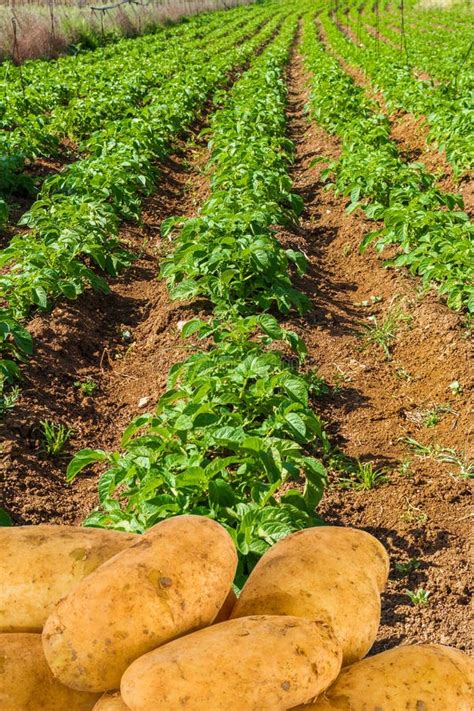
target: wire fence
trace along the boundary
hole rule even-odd
[[[117,37],[132,37],[150,31],[162,23],[178,21],[181,17],[205,11],[217,10],[254,2],[256,0],[114,0],[102,3],[95,0],[81,0],[74,2],[67,0],[37,0],[33,2],[26,0],[10,0],[7,6],[4,0],[0,0],[0,62],[8,58],[19,64],[28,59],[57,57],[72,46],[79,45],[92,48]]]

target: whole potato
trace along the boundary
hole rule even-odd
[[[341,650],[332,632],[325,624],[289,616],[255,616],[223,622],[169,643],[145,655],[134,662],[123,675],[121,686],[122,698],[131,711],[172,711],[179,709],[190,711],[282,711],[313,699],[333,682],[341,668]]]
[[[41,635],[32,633],[6,633],[0,635],[0,711],[91,711],[99,695],[69,689],[58,682],[53,676],[45,660],[42,648]]]
[[[211,624],[222,606],[230,588],[236,571],[237,555],[232,539],[224,528],[210,518],[190,515],[164,520],[144,534],[139,541],[104,564],[81,582],[72,593],[61,602],[46,622],[43,633],[43,645],[47,660],[55,676],[63,683],[74,688],[91,691],[106,691],[118,688],[123,671],[139,656],[174,638]]]
[[[129,707],[126,706],[122,699],[119,690],[114,692],[109,692],[103,695],[93,708],[93,711],[129,711]]]
[[[307,711],[472,711],[474,707],[474,663],[472,659],[456,649],[435,644],[431,645],[404,646],[393,649],[363,660],[343,670],[333,685],[315,702],[297,708]]]
[[[350,528],[322,526],[308,529],[291,534],[274,545],[259,561],[249,577],[230,617],[235,618],[259,614],[282,615],[292,615],[324,621],[331,626],[341,644],[343,652],[343,666],[363,658],[372,645],[378,630],[381,608],[380,594],[388,577],[389,561],[385,549],[376,539],[366,532]]]
[[[80,581],[104,562],[139,539],[139,535],[89,528],[47,525],[16,527],[0,527],[0,632],[41,632],[47,618],[61,598],[69,594]]]

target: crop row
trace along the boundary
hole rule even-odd
[[[330,43],[342,57],[354,65],[361,67],[368,78],[372,81],[374,88],[382,93],[389,108],[401,110],[425,117],[429,127],[428,140],[444,151],[456,175],[460,177],[474,165],[474,146],[472,124],[472,104],[473,76],[466,66],[462,67],[458,55],[442,57],[445,66],[450,68],[446,75],[446,81],[436,83],[413,70],[412,61],[420,70],[430,62],[423,60],[423,50],[415,50],[416,45],[410,45],[410,62],[399,46],[377,41],[374,36],[358,23],[358,15],[349,15],[350,27],[357,32],[358,43],[351,41],[334,23],[326,12],[321,17],[325,31]]]
[[[406,51],[405,58],[411,66],[429,73],[430,77],[447,82],[458,81],[456,77],[459,72],[465,73],[469,71],[468,52],[472,38],[472,28],[467,25],[452,26],[451,21],[449,29],[445,26],[436,25],[430,15],[425,12],[420,13],[413,18],[407,18],[404,37],[393,26],[394,16],[386,12],[378,15],[371,10],[370,6],[366,6],[362,18],[372,27],[378,27],[383,36],[392,44],[404,50],[404,45],[406,41]]]
[[[338,135],[342,142],[342,153],[339,159],[331,163],[323,175],[327,178],[332,175],[337,192],[350,197],[349,212],[361,207],[368,218],[383,222],[382,227],[368,234],[362,244],[362,249],[375,239],[379,249],[394,243],[401,246],[401,253],[389,263],[398,266],[403,265],[422,277],[425,284],[435,281],[441,293],[446,296],[449,307],[474,309],[474,286],[472,282],[473,247],[472,230],[460,196],[441,191],[436,185],[435,176],[426,171],[421,163],[405,163],[398,153],[396,145],[390,138],[391,128],[388,118],[380,113],[377,105],[346,73],[318,39],[312,17],[308,15],[305,19],[305,36],[303,48],[307,69],[313,74],[310,105],[313,117],[331,133]]]
[[[232,88],[222,108],[213,115],[210,134],[212,191],[199,216],[181,223],[174,250],[163,264],[162,275],[168,280],[171,296],[181,300],[204,295],[212,304],[215,316],[208,322],[195,319],[186,322],[181,333],[214,342],[210,348],[201,350],[170,369],[168,388],[152,413],[136,418],[124,432],[121,451],[84,450],[76,455],[68,469],[69,480],[91,462],[106,462],[108,466],[99,483],[100,508],[88,517],[86,524],[141,532],[167,516],[185,513],[206,515],[221,522],[230,532],[241,557],[239,576],[240,581],[267,547],[290,532],[319,522],[315,510],[324,490],[325,470],[315,454],[328,443],[320,420],[309,407],[310,396],[319,393],[323,383],[313,374],[303,375],[284,353],[293,350],[302,362],[305,354],[304,342],[294,333],[282,329],[275,317],[266,312],[272,307],[284,313],[292,308],[305,309],[305,299],[292,285],[289,274],[290,264],[303,271],[306,258],[300,253],[284,249],[276,239],[270,226],[295,221],[302,205],[292,191],[287,171],[294,147],[285,137],[286,87],[283,73],[297,25],[294,15],[285,22],[280,35]],[[178,217],[162,225],[165,236],[180,223]]]
[[[133,118],[150,100],[150,94],[180,71],[190,46],[194,52],[212,52],[212,44],[241,29],[252,34],[263,17],[263,12],[245,13],[240,9],[227,14],[218,13],[207,18],[196,18],[189,23],[162,32],[155,36],[119,43],[112,57],[104,50],[73,58],[66,58],[55,63],[37,62],[25,66],[14,78],[6,77],[4,108],[0,112],[1,126],[6,130],[0,137],[0,150],[3,157],[0,184],[0,195],[6,196],[17,189],[34,188],[23,173],[26,161],[40,156],[55,156],[61,152],[61,141],[67,138],[77,143],[117,118]]]
[[[214,42],[208,51],[194,50],[191,42],[173,78],[149,94],[149,103],[138,110],[134,117],[111,122],[103,129],[92,134],[86,145],[88,156],[70,165],[61,173],[46,180],[38,199],[22,220],[30,229],[25,235],[16,236],[0,254],[0,267],[4,272],[0,279],[0,297],[5,306],[0,310],[1,348],[0,373],[4,382],[12,382],[20,376],[17,363],[32,351],[31,339],[20,323],[33,305],[45,309],[58,297],[75,298],[89,285],[107,292],[107,284],[100,272],[116,275],[120,269],[128,265],[133,257],[117,239],[120,219],[139,219],[142,196],[153,190],[156,174],[155,162],[165,157],[171,149],[172,141],[194,118],[210,95],[224,83],[230,70],[243,64],[261,45],[269,40],[282,19],[277,12],[264,28],[245,41],[247,31],[239,29]]]

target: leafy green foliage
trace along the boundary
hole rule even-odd
[[[67,468],[69,481],[92,462],[107,462],[108,468],[99,483],[100,511],[91,514],[86,523],[96,526],[112,526],[129,530],[142,531],[165,517],[182,513],[207,515],[221,522],[230,532],[241,555],[243,574],[248,571],[267,547],[293,530],[320,523],[314,511],[321,498],[326,480],[325,469],[314,455],[320,449],[327,449],[328,443],[320,420],[309,407],[310,396],[318,394],[317,379],[302,375],[288,365],[281,352],[263,347],[274,339],[267,334],[280,326],[269,316],[233,320],[232,325],[190,321],[182,331],[198,333],[201,338],[213,337],[215,345],[210,350],[198,352],[170,369],[167,391],[160,399],[153,413],[137,417],[124,432],[121,452],[81,451]],[[285,341],[294,342],[294,335],[281,331]]]
[[[211,301],[216,318],[208,322],[196,318],[182,325],[182,335],[214,343],[171,368],[167,388],[153,412],[137,417],[124,432],[120,452],[87,449],[77,454],[68,467],[68,480],[93,463],[107,464],[99,484],[100,507],[85,521],[89,525],[140,531],[167,517],[183,513],[208,515],[229,529],[241,557],[236,583],[240,585],[259,557],[273,543],[292,532],[321,522],[315,511],[325,488],[326,472],[316,455],[330,448],[320,419],[310,408],[310,399],[320,393],[323,383],[314,373],[302,374],[298,367],[306,357],[305,344],[297,334],[283,329],[273,315],[264,312],[274,305],[281,311],[305,308],[305,298],[291,285],[290,263],[296,272],[304,268],[304,255],[283,249],[270,230],[273,225],[296,221],[302,205],[292,191],[287,171],[294,147],[284,138],[286,92],[282,74],[296,28],[295,17],[288,18],[278,36],[236,84],[212,119],[211,142],[212,192],[199,217],[185,222],[163,269],[175,298],[188,299],[202,294]],[[174,217],[163,224],[162,232],[165,237],[182,221]]]
[[[387,118],[379,113],[378,107],[348,75],[333,56],[325,50],[317,39],[308,17],[305,24],[304,53],[307,67],[313,74],[310,106],[312,114],[319,123],[342,139],[342,153],[339,159],[331,163],[323,175],[327,180],[331,177],[336,191],[350,197],[349,212],[361,207],[369,219],[382,222],[382,227],[366,235],[361,246],[362,250],[375,240],[379,250],[393,243],[400,245],[400,252],[389,264],[397,266],[405,266],[422,277],[425,285],[435,282],[442,294],[446,295],[448,305],[456,309],[464,307],[474,311],[474,282],[473,278],[474,250],[473,229],[465,212],[461,196],[443,192],[435,184],[435,176],[427,172],[421,163],[404,163],[390,134],[392,128]],[[332,41],[336,42],[340,32],[325,17],[324,27]]]
[[[273,44],[234,87],[223,108],[214,114],[211,124],[212,138],[209,144],[211,150],[212,192],[202,209],[200,216],[185,222],[176,240],[176,248],[164,263],[161,273],[168,281],[171,295],[179,300],[203,296],[209,298],[219,312],[225,313],[231,307],[243,314],[276,306],[283,314],[295,309],[301,312],[309,306],[306,297],[292,286],[289,269],[301,275],[306,269],[306,259],[303,254],[291,249],[285,250],[273,234],[271,225],[284,225],[296,221],[303,208],[301,198],[293,193],[287,170],[292,158],[293,147],[285,137],[285,113],[286,89],[282,66],[288,55],[288,35],[295,30],[290,24],[277,41]],[[165,236],[177,224],[175,220],[164,225]]]
[[[37,200],[21,222],[31,229],[27,234],[16,236],[0,254],[0,299],[5,306],[0,309],[0,321],[19,324],[33,307],[47,310],[58,297],[74,299],[89,286],[105,292],[109,289],[103,275],[114,276],[134,259],[117,239],[121,219],[139,219],[142,198],[152,190],[156,177],[155,163],[170,153],[171,142],[192,120],[210,95],[222,85],[231,69],[242,64],[263,43],[270,38],[282,19],[277,12],[262,28],[262,10],[258,9],[242,27],[245,10],[241,8],[231,15],[228,28],[219,27],[218,17],[215,21],[216,35],[210,44],[205,42],[202,33],[203,25],[197,20],[190,23],[191,30],[175,28],[178,38],[167,51],[169,77],[146,95],[146,102],[135,107],[119,120],[108,120],[102,129],[93,132],[82,147],[88,154],[46,180]],[[1,385],[19,377],[19,369],[15,361],[28,354],[18,343],[12,351],[10,337],[1,339]],[[7,131],[7,149],[12,155],[16,152],[15,130]],[[62,95],[59,87],[56,94],[58,107],[71,98],[65,89]],[[150,73],[155,65],[156,59],[151,48],[147,55]],[[156,39],[148,37],[138,41],[138,46],[148,43],[156,49]],[[24,98],[20,79],[18,101],[33,102],[32,98]],[[116,56],[122,65],[128,45]],[[88,59],[94,64],[94,52]],[[101,51],[108,57],[108,48]],[[113,107],[109,118],[114,118]],[[117,71],[117,64],[110,71]]]

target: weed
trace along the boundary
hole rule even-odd
[[[402,365],[395,370],[395,374],[398,379],[410,382],[413,380],[413,377]]]
[[[406,589],[405,592],[406,595],[409,599],[412,604],[418,606],[427,606],[429,603],[430,591],[426,590],[423,588],[418,588],[417,590],[413,591]]]
[[[464,478],[474,478],[474,460],[470,460],[463,452],[459,452],[453,448],[446,448],[436,444],[423,445],[415,439],[410,437],[404,437],[401,440],[410,446],[417,456],[424,458],[431,458],[442,463],[453,464],[459,468],[459,471],[452,475]]]
[[[349,256],[351,254],[352,250],[352,246],[348,243],[346,243],[342,248],[342,256],[345,257]]]
[[[96,383],[92,380],[87,380],[85,381],[75,381],[74,386],[79,389],[80,389],[83,394],[88,396],[92,396],[98,387]]]
[[[400,574],[405,576],[409,576],[413,572],[418,569],[421,565],[421,561],[416,558],[411,558],[408,562],[404,563],[395,563],[395,568],[396,572]]]
[[[334,394],[340,393],[342,389],[344,384],[351,381],[351,377],[346,373],[339,369],[338,368],[338,372],[334,375],[333,380],[332,390]]]
[[[381,347],[387,359],[391,358],[391,349],[396,339],[402,321],[406,323],[411,321],[411,317],[398,306],[389,310],[383,319],[378,320],[376,316],[369,317],[370,324],[364,324],[363,342],[364,346],[375,345]]]
[[[411,468],[412,460],[408,459],[405,460],[401,462],[400,461],[399,470],[399,474],[404,477],[409,478],[413,477],[413,471],[412,473]]]
[[[425,524],[428,520],[428,515],[423,511],[419,508],[409,503],[407,510],[401,515],[401,520],[409,524],[416,524],[420,525]]]
[[[17,386],[13,386],[8,392],[4,392],[0,398],[0,415],[3,415],[7,411],[13,408],[18,400],[20,393],[20,388]]]
[[[426,410],[421,409],[417,410],[413,413],[407,414],[407,418],[413,421],[417,426],[433,427],[440,423],[444,414],[458,414],[448,405],[436,405]]]
[[[456,381],[452,381],[449,385],[449,388],[454,395],[458,395],[462,394],[463,390],[463,388],[459,381],[455,380]]]
[[[356,467],[351,471],[349,476],[340,479],[339,484],[344,488],[348,488],[356,490],[368,490],[376,488],[388,482],[388,478],[383,469],[375,470],[371,462],[361,462],[360,460],[356,460],[357,462]]]
[[[43,451],[54,457],[58,456],[62,453],[67,442],[73,433],[72,429],[68,428],[62,424],[56,424],[47,420],[41,421],[41,431],[43,443]]]

